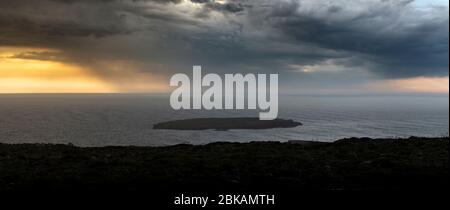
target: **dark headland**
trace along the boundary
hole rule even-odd
[[[153,126],[154,129],[184,130],[220,130],[243,129],[260,129],[283,128],[290,128],[300,126],[303,124],[292,120],[277,119],[273,120],[259,120],[259,118],[198,118],[196,119],[192,119],[178,120],[166,122],[158,123]]]
[[[231,191],[249,191],[278,192],[319,190],[323,191],[386,190],[402,190],[435,189],[449,191],[449,137],[442,138],[376,139],[345,139],[330,143],[307,142],[297,141],[288,142],[214,143],[206,145],[181,145],[166,147],[111,147],[85,148],[68,145],[34,144],[0,144],[0,191],[23,191],[32,190],[43,191],[47,190],[54,191],[136,191],[155,192],[174,191],[187,192],[192,191],[201,192],[210,190]]]

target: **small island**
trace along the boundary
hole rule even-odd
[[[153,129],[183,130],[213,130],[224,131],[234,129],[261,129],[284,128],[291,128],[303,125],[301,123],[293,120],[277,119],[268,121],[260,120],[257,118],[198,118],[196,119],[192,119],[178,120],[166,122],[159,123],[154,125]]]

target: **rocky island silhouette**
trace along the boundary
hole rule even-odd
[[[235,129],[261,129],[284,128],[291,128],[303,125],[302,123],[291,120],[280,119],[270,120],[261,120],[258,118],[197,118],[195,119],[189,119],[170,121],[166,122],[158,123],[153,126],[153,129],[181,130],[214,130],[223,131]]]

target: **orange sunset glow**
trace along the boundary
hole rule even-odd
[[[123,81],[108,80],[104,79],[84,68],[76,65],[55,61],[29,59],[15,58],[14,55],[25,52],[39,52],[43,49],[2,48],[0,48],[0,93],[106,93],[129,92],[156,92],[165,91],[165,86],[152,83],[152,79],[145,75],[132,74],[128,76],[127,80]]]
[[[102,92],[106,93],[115,91],[114,87],[93,76],[80,67],[68,65],[67,64],[51,61],[31,60],[23,59],[7,58],[6,53],[2,53],[4,57],[0,61],[0,93],[75,93],[80,92],[84,93],[97,92]]]
[[[392,80],[386,80],[372,83],[368,85],[368,88],[377,89],[377,90],[398,92],[413,93],[449,93],[449,77],[415,77],[413,78],[402,79]]]

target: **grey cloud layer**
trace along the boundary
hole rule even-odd
[[[34,59],[64,58],[64,60],[89,65],[101,60],[124,60],[143,64],[141,71],[190,71],[189,66],[195,64],[207,65],[211,71],[271,72],[272,71],[289,72],[305,66],[331,64],[343,69],[343,75],[352,76],[358,69],[384,78],[397,78],[419,76],[448,76],[448,40],[449,22],[448,7],[418,8],[412,5],[412,1],[400,0],[356,0],[352,1],[282,0],[231,0],[227,1],[201,0],[190,0],[195,6],[189,7],[184,0],[54,0],[42,1],[20,0],[0,0],[0,46],[31,46],[58,49],[61,55],[29,53],[16,56]],[[102,74],[107,74],[108,70],[97,70]]]
[[[410,5],[411,1],[351,1],[354,3],[344,3],[344,1],[333,1],[333,4],[326,5],[322,4],[302,6],[302,2],[293,1],[285,6],[280,6],[273,10],[265,17],[267,21],[290,37],[301,43],[312,43],[325,48],[352,52],[374,63],[376,67],[374,70],[389,76],[417,76],[425,74],[432,74],[443,75],[448,74],[448,8],[434,8],[428,11],[418,11]]]

